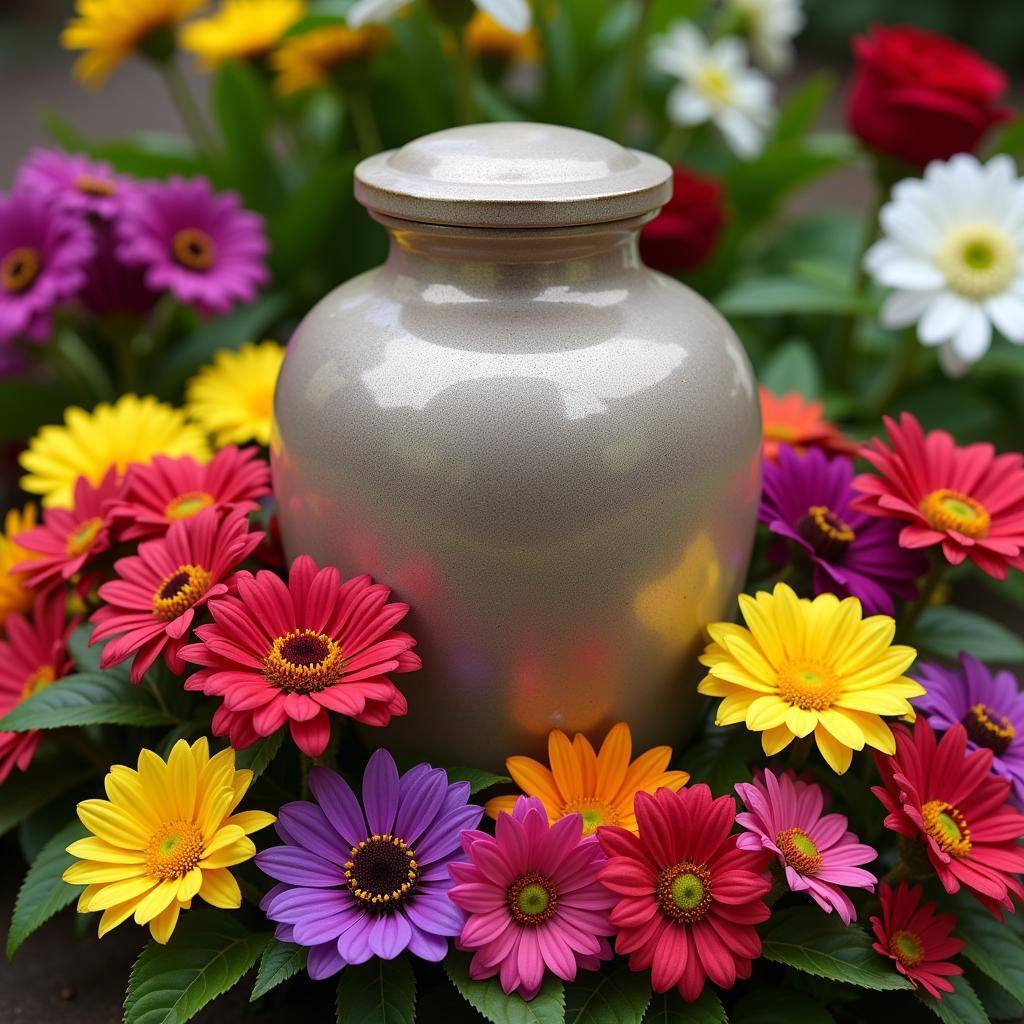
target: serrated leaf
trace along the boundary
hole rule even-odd
[[[259,777],[267,768],[278,752],[282,744],[284,736],[284,730],[280,729],[270,735],[257,741],[250,746],[236,752],[235,764],[237,769],[247,769],[253,772],[254,779]]]
[[[471,980],[468,973],[469,957],[452,952],[445,961],[445,970],[453,984],[466,1001],[492,1024],[563,1024],[565,1017],[565,996],[563,982],[549,973],[537,994],[529,1003],[516,994],[506,996],[497,977],[482,981]]]
[[[578,972],[576,980],[565,988],[565,1024],[641,1024],[651,998],[650,980],[648,974],[631,971],[625,961],[618,960],[607,966],[600,972]]]
[[[1019,1002],[1024,1003],[1024,941],[1012,930],[995,918],[972,898],[960,896],[957,900],[955,934],[966,941],[962,954],[978,968]]]
[[[465,781],[470,782],[470,793],[474,794],[486,790],[496,785],[512,783],[512,779],[507,776],[493,773],[484,770],[460,766],[454,766],[446,769],[447,776],[450,783]]]
[[[1012,663],[1024,661],[1024,640],[1000,624],[973,612],[952,606],[925,609],[916,625],[911,642],[919,649],[954,660],[961,651],[967,651],[979,659]]]
[[[68,845],[89,833],[77,819],[62,828],[45,844],[30,866],[18,893],[8,934],[6,951],[8,959],[12,958],[25,939],[56,913],[73,901],[82,890],[82,886],[71,885],[62,881],[61,875],[76,859],[65,851]]]
[[[254,1001],[294,975],[306,966],[309,948],[272,939],[263,953],[255,984],[249,1001]]]
[[[346,967],[342,970],[338,986],[336,1004],[336,1016],[338,1024],[413,1024],[415,1017],[415,978],[407,956],[403,955],[393,960],[383,960],[375,957],[364,964]]]
[[[124,1007],[124,1024],[184,1024],[207,1003],[233,986],[257,961],[269,941],[268,933],[251,933],[232,915],[216,910],[192,910],[183,914],[169,942],[162,946],[152,941],[143,949],[132,970]]]
[[[762,954],[765,958],[810,974],[875,990],[906,989],[912,987],[909,981],[897,972],[871,948],[871,942],[866,932],[858,926],[846,926],[834,915],[827,915],[814,908],[796,907],[777,912],[762,929]]]
[[[988,977],[975,968],[972,964],[968,963],[964,974],[978,996],[990,1020],[997,1021],[1024,1021],[1024,1005],[1015,999]]]
[[[63,678],[42,690],[28,700],[16,705],[0,722],[0,730],[17,732],[35,729],[50,729],[71,726],[110,724],[141,726],[170,725],[177,721],[156,703],[150,691],[108,671],[80,673]]]
[[[949,978],[954,987],[953,993],[943,993],[940,1001],[921,989],[917,989],[915,996],[946,1024],[989,1024],[989,1019],[977,995],[963,975]]]
[[[695,1002],[688,1003],[683,1000],[675,988],[663,994],[655,994],[644,1019],[644,1024],[724,1024],[728,1019],[718,995],[707,985]]]
[[[34,812],[65,792],[79,785],[96,774],[95,769],[84,769],[72,772],[52,764],[34,764],[25,772],[13,771],[4,782],[0,802],[0,837]]]
[[[834,1018],[823,1006],[809,995],[795,991],[761,986],[744,996],[732,1009],[729,1018],[731,1024],[834,1024]]]

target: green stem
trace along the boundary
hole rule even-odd
[[[614,109],[611,126],[611,137],[623,142],[634,101],[638,81],[642,67],[649,26],[654,6],[653,0],[639,0],[639,16],[626,54],[623,77],[617,103]]]
[[[678,164],[687,145],[692,136],[691,130],[684,126],[677,124],[673,124],[658,149],[658,154],[667,162],[674,165]]]
[[[949,570],[949,565],[942,556],[937,554],[932,556],[931,565],[916,599],[907,606],[898,623],[896,634],[896,641],[905,642],[912,637],[914,629],[922,613],[929,605],[933,597],[944,581]]]
[[[172,57],[160,65],[168,91],[178,111],[184,126],[198,148],[211,156],[217,152],[218,146],[214,136],[207,124],[176,59]]]
[[[116,360],[119,391],[123,393],[137,393],[139,378],[133,347],[134,335],[130,334],[119,334],[113,337],[114,348]]]
[[[352,89],[345,93],[346,107],[351,118],[360,155],[364,157],[373,155],[384,149],[372,106],[366,92],[360,89]]]
[[[455,56],[455,95],[457,120],[459,124],[471,124],[478,120],[474,91],[475,70],[472,57],[466,46],[464,34],[458,27],[452,30]]]

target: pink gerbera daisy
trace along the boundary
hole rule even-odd
[[[726,795],[713,800],[709,787],[702,784],[674,792],[662,788],[653,795],[637,793],[635,806],[639,835],[616,826],[602,826],[596,835],[609,860],[598,876],[604,885],[620,896],[610,916],[617,928],[616,952],[629,955],[629,967],[635,971],[652,970],[652,988],[661,994],[675,985],[686,1002],[698,999],[707,979],[725,989],[751,974],[752,960],[760,956],[762,946],[754,926],[768,919],[770,911],[762,899],[771,886],[764,876],[768,855],[739,849],[736,836],[730,834],[735,820],[735,801]]]
[[[222,519],[215,510],[205,510],[194,518],[174,523],[164,538],[140,543],[137,554],[118,560],[114,566],[118,578],[102,585],[97,594],[105,603],[91,618],[96,625],[89,644],[115,637],[103,649],[101,664],[104,668],[120,663],[135,654],[130,677],[136,685],[161,652],[172,673],[182,674],[186,667],[179,656],[196,613],[209,599],[228,592],[227,575],[255,549],[264,534],[250,530],[246,516],[236,512]]]
[[[578,969],[595,970],[613,955],[608,938],[614,931],[608,912],[616,897],[597,880],[605,857],[595,842],[582,842],[583,818],[578,813],[565,816],[549,827],[547,810],[538,798],[520,797],[511,812],[498,815],[494,837],[478,831],[463,831],[462,844],[469,861],[449,863],[449,871],[456,884],[449,892],[449,900],[470,914],[455,945],[460,949],[473,952],[469,975],[478,981],[497,975],[506,994],[518,991],[524,1000],[532,999],[539,991],[546,969],[565,981],[574,980]]]
[[[91,214],[106,221],[113,218],[118,211],[122,196],[130,187],[130,180],[115,173],[109,164],[92,160],[86,156],[36,148],[20,169],[15,184],[15,193],[33,193],[61,208],[78,213]]]
[[[955,566],[970,558],[981,570],[998,579],[1005,578],[1009,568],[1024,569],[1024,457],[1019,452],[996,455],[992,444],[979,443],[958,447],[949,433],[938,430],[924,434],[916,418],[903,412],[899,424],[886,417],[885,422],[892,448],[877,438],[860,452],[881,475],[863,474],[854,479],[851,486],[864,494],[852,506],[873,515],[906,520],[898,541],[906,548],[926,548],[939,544],[946,559]]]
[[[777,777],[767,769],[750,783],[739,783],[734,787],[748,810],[737,815],[737,823],[747,831],[737,836],[738,849],[771,852],[783,867],[787,884],[792,891],[807,892],[827,912],[835,910],[847,926],[856,918],[856,910],[843,888],[861,888],[873,891],[877,878],[859,866],[874,860],[878,853],[871,847],[860,843],[856,835],[847,829],[848,819],[840,814],[823,815],[824,795],[820,786],[802,781],[789,772]]]
[[[274,572],[240,573],[235,579],[237,595],[210,602],[213,623],[196,629],[198,641],[181,651],[185,660],[203,667],[187,680],[185,688],[224,698],[211,724],[215,735],[228,735],[234,748],[244,747],[288,724],[296,745],[310,757],[323,753],[330,736],[330,710],[370,725],[382,726],[408,710],[406,700],[387,675],[420,668],[413,637],[393,628],[409,612],[408,604],[388,601],[390,590],[365,575],[342,582],[336,567],[318,568],[310,556],[300,556],[292,563],[287,585]]]
[[[108,549],[110,545],[108,508],[120,492],[121,484],[116,468],[112,467],[94,489],[86,477],[80,476],[75,484],[73,509],[51,507],[44,509],[44,523],[16,536],[15,541],[32,555],[33,560],[23,562],[13,567],[13,571],[26,572],[28,585],[34,588],[50,588],[73,578],[95,557]]]
[[[67,654],[67,641],[78,620],[66,622],[65,595],[58,593],[36,596],[30,617],[14,613],[6,619],[7,638],[0,640],[0,716],[67,674],[73,666]],[[42,734],[40,729],[22,732],[0,732],[0,784],[4,781],[15,766],[23,772],[27,769],[38,746]]]
[[[125,540],[164,534],[173,522],[190,518],[207,508],[212,507],[222,512],[235,511],[246,514],[259,508],[257,500],[271,492],[269,468],[255,447],[241,449],[230,445],[220,450],[209,463],[201,464],[188,455],[175,458],[156,456],[150,464],[135,464],[129,467],[122,496],[111,508],[111,519],[124,525],[120,536]]]

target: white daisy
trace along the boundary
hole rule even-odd
[[[727,36],[711,44],[700,30],[690,22],[677,22],[670,26],[667,33],[653,40],[652,64],[659,70],[678,79],[668,98],[668,116],[673,122],[687,126],[713,121],[737,156],[748,158],[756,156],[763,146],[765,134],[773,121],[772,85],[761,73],[750,67],[746,45],[739,38]]]
[[[939,359],[946,372],[956,377],[981,358],[990,346],[993,325],[1011,342],[1024,343],[1024,184],[1011,157],[1000,154],[983,165],[972,155],[958,154],[950,160],[929,163],[922,178],[899,181],[879,216],[884,236],[866,252],[864,266],[878,283],[895,289],[882,306],[881,319],[884,326],[898,328],[916,324],[918,340],[926,346],[940,346]]]
[[[792,41],[805,25],[805,19],[801,6],[801,0],[725,0],[726,8],[737,20],[750,41],[751,50],[755,60],[772,73],[783,71],[791,64],[793,57]]]
[[[527,0],[473,0],[475,6],[512,32],[519,34],[525,33],[529,29],[531,22],[531,11]],[[387,20],[412,0],[357,0],[348,11],[347,21],[350,26],[357,28],[371,22],[381,22]]]

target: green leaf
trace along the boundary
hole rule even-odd
[[[85,672],[101,672],[100,664],[104,644],[99,644],[90,648],[89,640],[95,627],[88,623],[82,623],[72,632],[68,645],[69,653],[79,670]],[[120,669],[127,677],[129,671],[125,662],[108,671],[115,672]]]
[[[941,1000],[936,999],[921,988],[914,992],[918,999],[946,1024],[989,1024],[989,1019],[977,995],[963,975],[949,978],[954,987],[953,993],[943,993]]]
[[[403,955],[391,961],[374,958],[363,964],[344,968],[338,984],[336,1010],[338,1024],[413,1024],[415,1017],[415,1003],[416,995],[415,978],[407,956]]]
[[[680,758],[679,767],[685,768],[691,775],[691,783],[704,782],[717,794],[731,793],[736,782],[749,781],[752,773],[752,765],[759,763],[763,757],[759,736],[739,726],[712,729],[700,742],[685,751]]]
[[[684,1002],[676,989],[671,989],[667,993],[654,995],[650,1006],[644,1019],[644,1024],[725,1024],[728,1018],[718,996],[709,986],[705,986],[700,996],[692,1003]]]
[[[214,998],[231,988],[256,962],[268,943],[268,933],[251,933],[232,915],[216,910],[191,910],[182,916],[169,942],[165,945],[150,942],[143,950],[132,969],[124,1007],[124,1024],[183,1024]]]
[[[965,651],[984,661],[1017,662],[1024,660],[1024,640],[1003,626],[976,613],[952,606],[943,606],[924,610],[913,633],[911,642],[919,649],[946,658],[955,659],[961,651]]]
[[[744,996],[733,1008],[730,1014],[730,1024],[834,1024],[834,1018],[820,1003],[804,993],[762,986]]]
[[[455,987],[467,1002],[492,1024],[563,1024],[565,1017],[565,996],[563,982],[549,973],[537,994],[529,1003],[517,994],[506,996],[497,977],[482,981],[471,980],[468,973],[469,957],[452,952],[445,961],[445,971]]]
[[[82,890],[82,886],[71,885],[62,881],[61,875],[76,859],[66,852],[66,846],[87,835],[87,829],[76,819],[55,834],[44,846],[31,865],[19,889],[8,934],[6,951],[8,959],[12,958],[25,939],[56,913],[73,901]]]
[[[250,746],[238,751],[235,759],[236,769],[247,769],[253,772],[254,779],[259,777],[267,768],[279,750],[282,744],[285,730],[280,729],[270,735],[257,741]]]
[[[465,781],[470,782],[470,793],[475,794],[497,785],[511,783],[512,779],[507,776],[493,773],[480,769],[458,766],[446,768],[446,773],[450,783]]]
[[[817,361],[811,347],[804,341],[791,341],[776,350],[765,363],[759,375],[760,382],[777,396],[795,391],[810,399],[820,398],[822,385],[821,376]]]
[[[253,1002],[307,966],[308,947],[282,942],[276,939],[271,939],[262,956],[255,984],[249,1000]]]
[[[871,940],[861,927],[846,926],[834,915],[826,915],[816,908],[796,907],[775,913],[762,930],[762,954],[765,958],[813,975],[874,990],[906,989],[911,987],[910,982],[896,971],[871,948]]]
[[[63,381],[58,378],[36,381],[26,377],[0,381],[0,441],[18,441],[22,442],[45,424],[60,422],[63,418],[65,407],[73,402]]]
[[[970,897],[958,896],[956,900],[956,926],[955,933],[966,941],[961,954],[1018,1001],[1024,1003],[1024,941],[1017,934]]]
[[[576,980],[565,989],[565,1024],[641,1024],[651,998],[650,980],[648,974],[631,971],[625,961],[617,960],[608,965],[600,972],[578,972]]]
[[[14,771],[4,782],[0,802],[0,837],[34,812],[67,791],[95,776],[95,769],[84,769],[73,772],[51,763],[33,764],[27,772]]]
[[[979,971],[971,964],[966,965],[965,975],[981,1001],[989,1018],[996,1021],[1024,1021],[1024,1004],[1016,1000],[1001,987]]]
[[[66,677],[45,688],[29,699],[15,706],[0,722],[0,730],[16,732],[38,729],[51,729],[69,726],[112,724],[146,726],[174,724],[176,720],[157,705],[150,691],[108,672],[88,672]]]
[[[774,133],[775,142],[783,142],[797,139],[809,130],[822,112],[835,88],[836,78],[835,74],[828,70],[823,70],[806,79],[790,92],[780,107]]]
[[[761,316],[775,316],[785,314],[871,314],[874,309],[874,300],[845,291],[833,289],[805,280],[779,276],[773,277],[750,278],[735,284],[717,297],[715,304],[721,313],[728,317]]]

